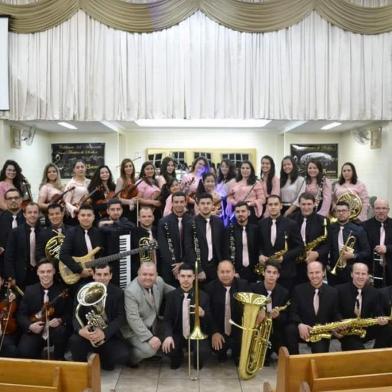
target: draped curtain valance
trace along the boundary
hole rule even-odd
[[[7,4],[0,1],[0,15],[10,15],[10,30],[19,33],[30,33],[44,31],[54,27],[64,22],[70,18],[80,9],[96,20],[112,28],[129,32],[138,32],[143,33],[157,31],[171,27],[181,22],[199,10],[213,20],[231,29],[246,32],[266,32],[280,30],[298,23],[313,11],[317,12],[323,19],[345,30],[362,34],[377,34],[392,31],[392,4],[381,7],[365,7],[351,3],[347,0],[268,0],[262,3],[254,3],[237,0],[162,0],[146,3],[129,3],[122,0],[42,0],[37,2],[20,5]]]

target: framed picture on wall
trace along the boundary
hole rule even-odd
[[[60,143],[58,144],[52,144],[52,162],[58,166],[62,177],[64,179],[72,178],[73,167],[76,161],[80,159],[86,162],[87,171],[86,176],[91,179],[95,171],[98,167],[104,164],[104,159],[105,143]]]
[[[303,175],[305,174],[306,166],[309,160],[317,160],[321,162],[325,172],[326,176],[334,179],[338,177],[338,144],[290,144],[290,151],[291,155],[295,159],[299,167],[300,174]]]

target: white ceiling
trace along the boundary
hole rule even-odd
[[[35,121],[10,121],[11,125],[21,128],[29,128],[33,127],[46,132],[55,133],[72,133],[76,132],[87,133],[111,133],[115,132],[124,133],[136,131],[140,131],[147,128],[140,127],[133,122],[111,122],[87,121],[83,122],[73,121],[66,121],[78,128],[75,130],[71,130],[59,125],[57,121],[51,121],[37,120]],[[355,129],[364,129],[372,127],[381,127],[386,122],[378,121],[343,121],[341,125],[328,131],[320,129],[324,126],[332,122],[332,120],[298,121],[284,120],[273,120],[263,128],[251,128],[255,130],[262,131],[283,133],[287,132],[294,133],[314,133],[337,132],[343,132]],[[180,128],[184,131],[195,129],[196,128]],[[161,128],[162,132],[170,128]],[[179,128],[171,128],[173,129],[181,129]]]

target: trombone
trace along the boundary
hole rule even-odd
[[[194,247],[196,255],[195,264],[195,281],[194,285],[195,301],[193,315],[194,313],[194,327],[192,331],[188,337],[188,375],[191,380],[195,381],[199,379],[200,365],[199,350],[199,341],[207,339],[208,336],[202,332],[200,324],[200,309],[199,311],[200,298],[198,276],[198,269],[199,263],[201,259],[200,254],[200,249],[198,239],[196,235],[196,227],[194,221],[192,226],[193,230]],[[196,340],[196,374],[192,376],[191,365],[191,340]]]

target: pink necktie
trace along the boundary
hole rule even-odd
[[[18,215],[13,215],[12,228],[13,229],[18,227],[17,216]]]
[[[206,220],[206,237],[208,248],[208,261],[212,260],[213,258],[213,251],[212,238],[212,234],[210,220],[208,217]]]
[[[184,293],[184,298],[182,304],[182,326],[183,334],[184,338],[188,338],[190,334],[190,318],[189,314],[190,306],[190,301],[188,298],[188,294],[190,293]]]
[[[314,297],[313,300],[313,304],[315,315],[317,316],[319,309],[319,289],[315,289]]]
[[[385,231],[384,224],[385,223],[381,222],[380,233],[380,245],[385,245]]]
[[[275,245],[277,234],[276,220],[274,219],[272,219],[271,231],[270,236],[271,234],[271,242],[272,246],[276,246]]]
[[[340,226],[340,230],[338,236],[338,245],[339,251],[343,248],[344,244],[343,233],[344,226]]]
[[[92,249],[92,245],[90,237],[88,233],[88,230],[85,230],[85,240],[88,253],[89,252],[91,252],[93,248]]]
[[[307,218],[305,218],[304,217],[303,222],[301,226],[301,231],[300,231],[302,239],[304,244],[306,244],[306,228]]]
[[[362,289],[358,289],[358,293],[356,299],[354,308],[354,312],[357,317],[359,317],[361,316],[362,298],[362,292],[361,294]]]
[[[43,331],[42,338],[46,341],[49,335],[49,326],[48,321],[49,321],[46,316],[47,315],[44,315],[47,320],[47,322],[45,326]],[[43,302],[45,304],[49,303],[48,289],[44,289],[44,293]]]
[[[266,297],[271,299],[271,301],[267,303],[267,305],[266,309],[268,313],[271,313],[272,311],[272,299],[271,294],[272,296],[272,292],[271,290],[267,290],[268,295],[266,295],[268,296]]]
[[[30,247],[30,265],[33,267],[37,266],[36,265],[35,253],[36,247],[36,239],[35,228],[31,226],[30,231],[29,241]]]
[[[224,324],[224,331],[227,336],[230,336],[231,332],[231,326],[230,322],[231,316],[231,308],[230,289],[232,287],[224,287],[226,288],[225,299],[225,305]]]
[[[249,254],[247,236],[246,228],[244,225],[242,233],[242,263],[244,267],[248,267],[249,265]]]

